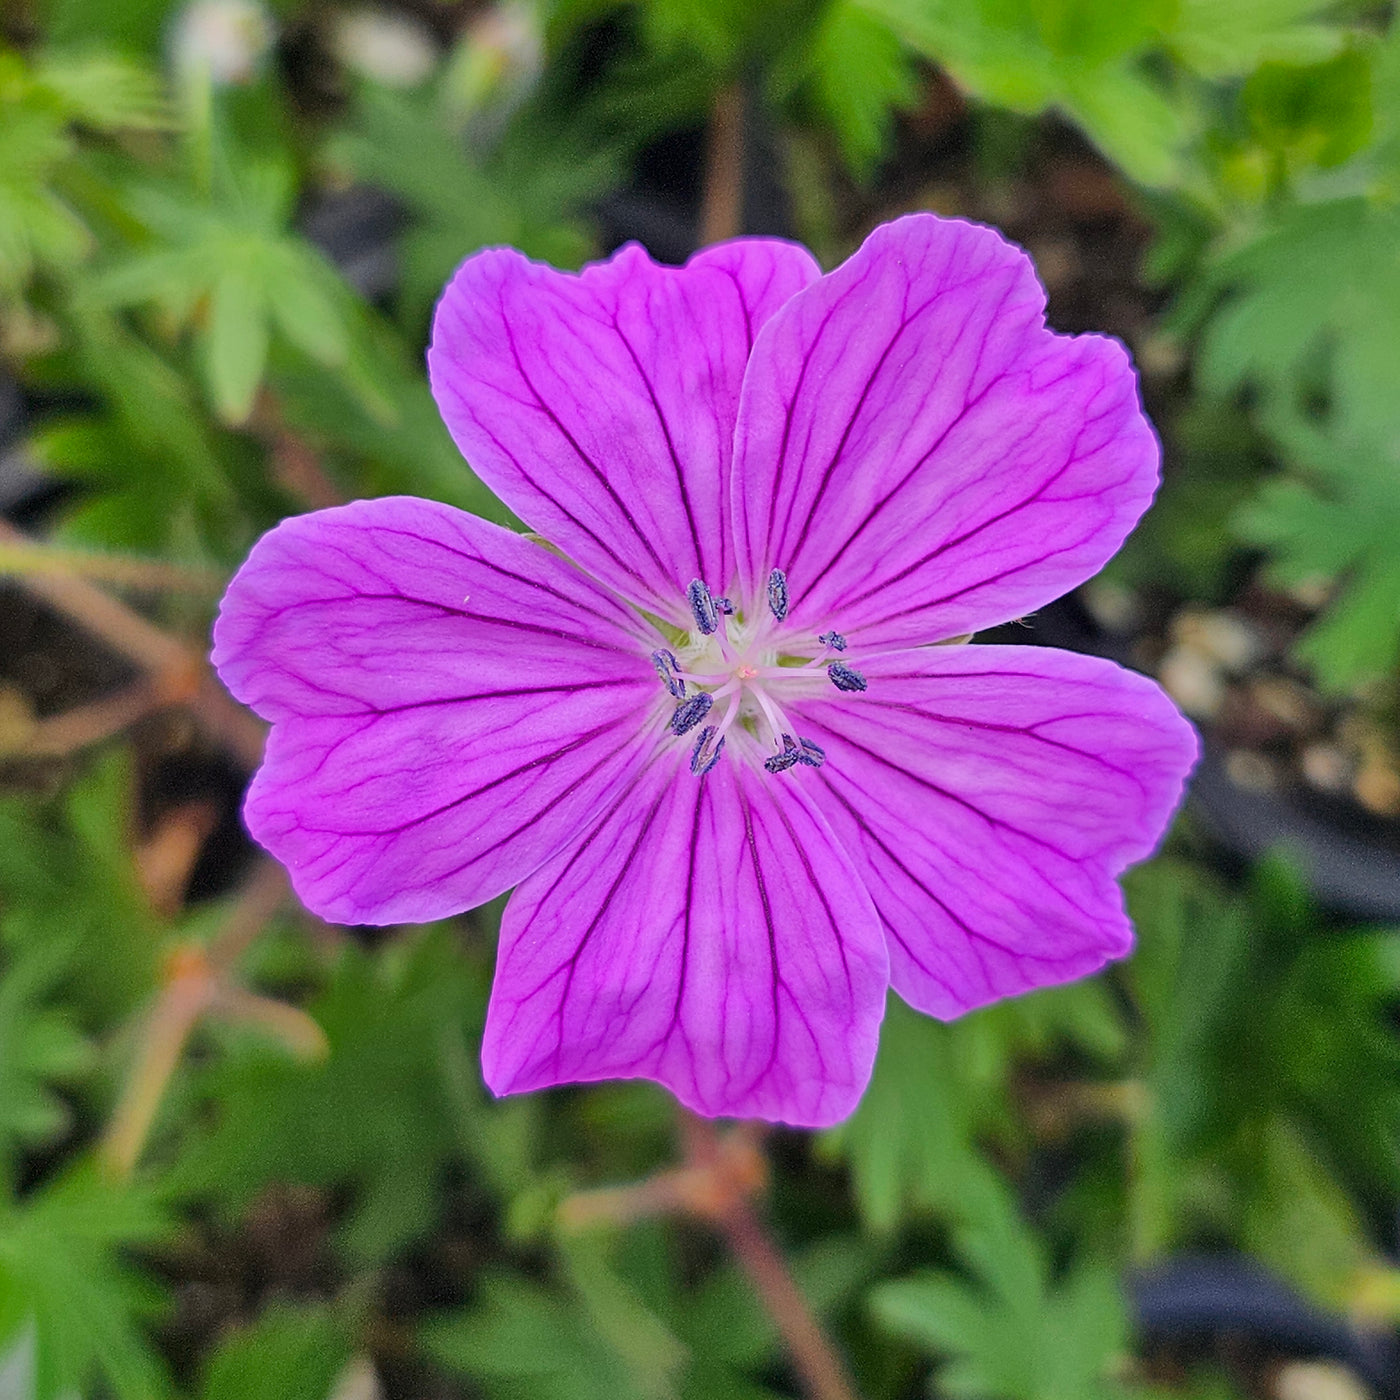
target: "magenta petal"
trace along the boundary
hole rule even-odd
[[[824,746],[828,759],[816,776],[823,812],[860,869],[888,932],[892,986],[913,1006],[945,1019],[1001,997],[1084,975],[1128,951],[1132,936],[1114,876],[1155,849],[1175,808],[1198,749],[1194,732],[1155,683],[1100,659],[1042,648],[970,645],[908,650],[865,662],[868,692],[797,703],[804,734]]]
[[[524,1091],[562,1082],[639,1077],[657,1079],[700,1114],[760,1117],[805,1126],[829,1125],[853,1111],[871,1071],[887,981],[887,958],[875,910],[855,871],[807,795],[791,784],[780,784],[729,754],[702,780],[690,776],[681,753],[663,753],[588,836],[521,885],[508,906],[482,1052],[486,1080],[496,1093]]]
[[[776,309],[819,274],[811,255],[795,244],[743,239],[708,249],[682,268],[659,267],[635,244],[575,275],[531,262],[512,250],[489,250],[469,258],[457,272],[436,310],[429,366],[434,392],[448,428],[475,471],[519,516],[597,577],[664,617],[685,622],[684,589],[697,576],[719,594],[729,587],[733,570],[728,484],[739,395],[753,337]]]
[[[790,300],[757,339],[744,389],[735,447],[735,522],[743,596],[757,596],[772,566],[788,574],[794,627],[858,634],[863,644],[903,645],[964,634],[1029,612],[1094,574],[1113,555],[1150,500],[1157,482],[1158,443],[1139,406],[1135,377],[1121,344],[1099,336],[1057,337],[1043,327],[1044,295],[1027,257],[988,228],[921,213],[881,226],[842,267]]]
[[[232,693],[274,723],[263,764],[250,790],[244,814],[254,837],[287,865],[299,896],[318,915],[344,922],[384,923],[435,919],[492,898],[538,867],[584,829],[645,759],[649,714],[658,689],[637,619],[611,596],[549,550],[493,525],[434,502],[391,497],[287,520],[260,540],[230,586],[215,627],[214,662]]]

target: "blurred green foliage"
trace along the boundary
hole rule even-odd
[[[341,29],[355,8],[327,2],[31,0],[0,17],[0,367],[32,400],[22,457],[67,492],[51,515],[55,540],[225,576],[279,517],[339,497],[410,491],[507,519],[457,455],[432,406],[420,359],[432,300],[461,257],[494,242],[567,266],[600,252],[602,213],[662,145],[694,141],[716,103],[741,82],[770,125],[801,233],[827,257],[845,252],[876,215],[924,198],[900,153],[958,130],[989,185],[1025,171],[1038,132],[1098,153],[1155,241],[1145,267],[1168,314],[1150,328],[1185,358],[1158,379],[1168,466],[1162,500],[1117,573],[1141,591],[1220,603],[1258,552],[1272,581],[1328,599],[1297,644],[1296,661],[1337,696],[1395,677],[1400,640],[1400,32],[1383,5],[1292,0],[576,0],[406,7],[397,39],[355,51]],[[2,1400],[356,1400],[371,1395],[763,1400],[795,1387],[774,1326],[706,1230],[665,1219],[567,1231],[557,1209],[572,1194],[663,1170],[676,1154],[670,1100],[636,1083],[492,1102],[477,1072],[496,914],[363,940],[287,913],[241,949],[234,972],[257,1014],[201,1018],[125,1178],[105,1138],[179,959],[199,959],[239,917],[237,894],[173,905],[151,876],[152,741],[116,738],[0,789],[0,1389]],[[1337,924],[1314,908],[1284,859],[1227,879],[1187,835],[1128,881],[1141,949],[1107,974],[940,1025],[891,1000],[873,1083],[854,1118],[819,1138],[777,1140],[771,1210],[801,1286],[850,1357],[867,1399],[1096,1400],[1237,1393],[1208,1370],[1159,1376],[1134,1353],[1124,1271],[1184,1249],[1246,1251],[1320,1305],[1395,1323],[1400,1281],[1388,1260],[1400,1141],[1400,934]],[[363,185],[391,197],[391,228],[373,248],[306,233]],[[208,599],[178,590],[137,600],[172,633],[205,636]],[[287,1200],[309,1203],[298,1227],[268,1225]],[[324,1033],[324,1054],[308,1052],[306,1016]]]

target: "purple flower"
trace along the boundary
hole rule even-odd
[[[435,920],[510,890],[483,1050],[486,1081],[499,1093],[615,1077],[653,1077],[695,1110],[824,1126],[851,1112],[870,1073],[887,987],[935,1017],[1092,972],[1132,942],[1115,876],[1158,843],[1197,750],[1193,732],[1154,684],[1102,660],[1036,647],[937,645],[1032,611],[1094,574],[1117,549],[1154,494],[1159,453],[1124,349],[1106,337],[1052,335],[1030,261],[988,228],[916,214],[883,227],[828,277],[795,244],[745,239],[706,249],[681,269],[656,266],[636,246],[572,276],[493,249],[464,262],[439,305],[428,366],[445,422],[478,475],[553,548],[428,500],[381,498],[285,521],[260,541],[230,587],[215,630],[215,662],[232,692],[273,723],[265,760],[246,801],[249,830],[286,865],[305,904],[328,919],[367,923]]]

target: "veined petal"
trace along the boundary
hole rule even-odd
[[[803,701],[792,706],[804,734],[824,746],[828,759],[816,774],[821,808],[869,887],[888,935],[893,987],[912,1006],[946,1019],[998,998],[1088,974],[1129,949],[1132,937],[1115,876],[1157,847],[1198,751],[1195,733],[1155,683],[1104,660],[1043,648],[966,645],[900,651],[863,663],[870,689],[858,696]]]
[[[785,301],[819,274],[811,255],[798,245],[770,240],[737,240],[704,251],[682,268],[659,267],[635,244],[575,275],[531,262],[511,249],[492,249],[468,258],[438,304],[428,359],[434,393],[447,426],[475,471],[519,516],[601,580],[661,616],[688,626],[683,590],[696,577],[720,594],[729,587],[733,571],[728,483],[740,389],[751,346],[761,326]]]
[[[861,635],[861,642],[904,646],[968,633],[1031,611],[1094,574],[1114,554],[1151,499],[1158,480],[1158,443],[1139,406],[1135,377],[1124,349],[1110,338],[1056,336],[1044,327],[1044,295],[1027,257],[988,228],[921,213],[882,226],[842,267],[793,298],[760,332],[746,378],[735,440],[734,509],[742,597],[757,597],[771,567],[784,569],[792,595],[791,626]]]
[[[770,777],[730,754],[702,779],[693,778],[676,751],[663,752],[588,835],[521,885],[507,907],[482,1054],[487,1083],[499,1094],[565,1082],[638,1077],[658,1079],[689,1107],[703,1114],[753,1116],[805,1126],[833,1124],[854,1109],[871,1070],[887,981],[887,958],[875,911],[848,858],[807,796],[794,786],[780,792]]]
[[[231,692],[273,723],[264,762],[249,791],[244,814],[253,836],[287,866],[298,895],[317,914],[342,922],[381,923],[430,920],[470,907],[505,891],[579,835],[645,759],[649,714],[657,689],[639,619],[607,592],[545,548],[450,507],[409,497],[359,502],[286,521],[261,539],[229,587],[215,627],[214,663]]]

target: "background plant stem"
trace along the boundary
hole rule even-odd
[[[843,1361],[802,1294],[775,1239],[752,1200],[751,1189],[741,1185],[735,1190],[716,1189],[705,1211],[745,1274],[780,1334],[810,1400],[859,1400],[859,1395]],[[727,1155],[724,1141],[711,1121],[683,1111],[681,1127],[688,1167],[710,1168],[718,1178],[727,1175],[720,1164]]]

